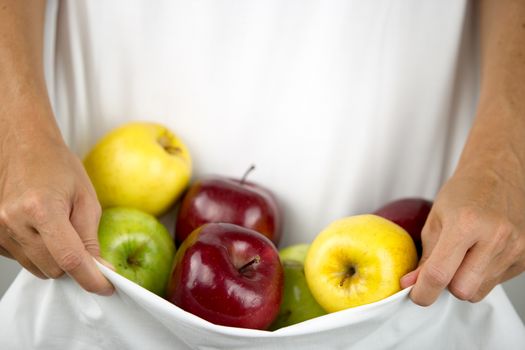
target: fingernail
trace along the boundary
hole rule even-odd
[[[415,271],[413,271],[403,276],[400,280],[400,284],[402,289],[404,289],[414,284],[416,280],[416,275]]]

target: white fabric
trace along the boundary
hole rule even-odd
[[[474,115],[477,92],[477,68],[471,10],[467,0],[346,1],[282,0],[251,1],[199,0],[191,1],[101,0],[57,2],[49,1],[46,31],[46,72],[50,94],[60,126],[71,148],[82,157],[95,141],[111,128],[130,120],[151,120],[166,124],[185,140],[192,153],[196,177],[210,172],[239,177],[250,164],[258,166],[251,178],[274,190],[285,208],[285,229],[282,245],[309,241],[335,218],[372,211],[388,200],[405,196],[433,197],[454,166]],[[500,287],[477,305],[459,301],[446,292],[431,308],[419,308],[410,302],[405,291],[376,304],[332,314],[271,333],[215,326],[185,312],[101,267],[117,288],[118,294],[108,299],[85,293],[67,277],[53,281],[41,281],[22,271],[0,303],[0,348],[5,349],[230,349],[525,349],[525,329]]]
[[[44,349],[48,350],[109,349],[204,349],[316,349],[456,349],[460,350],[479,349],[522,349],[525,342],[525,333],[519,319],[499,285],[482,303],[474,304],[459,301],[448,293],[444,293],[437,302],[428,308],[418,307],[409,300],[407,289],[377,303],[330,314],[272,332],[217,326],[195,316],[148,292],[101,265],[102,270],[117,288],[118,293],[110,298],[88,294],[67,277],[52,281],[41,281],[23,270],[0,304],[0,329],[2,349]],[[20,295],[24,295],[24,303],[20,299]],[[17,317],[5,317],[6,313]]]

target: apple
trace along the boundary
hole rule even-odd
[[[168,210],[181,195],[188,185],[191,174],[191,159],[188,150],[181,140],[165,127],[159,124],[147,122],[131,122],[113,130],[100,139],[84,159],[84,166],[95,188],[99,200],[103,208],[119,206],[136,208],[151,214],[157,216]]]
[[[224,223],[211,223],[198,227],[180,246],[175,257],[173,273],[169,283],[167,299],[183,309],[215,324],[236,327],[258,329],[266,329],[277,316],[282,297],[283,281],[283,271],[277,250],[269,239],[257,232],[237,225]]]
[[[115,267],[116,272],[156,294],[164,297],[175,253],[175,248],[172,238],[165,227],[153,216],[133,208],[115,207],[103,210],[98,229],[98,237],[100,244],[100,255]]]
[[[295,244],[284,248],[279,251],[279,256],[280,254],[281,261],[289,260],[293,260],[303,264],[305,260],[310,244],[306,243],[298,243],[300,244]]]
[[[326,314],[326,312],[317,302],[312,295],[307,284],[304,271],[304,261],[310,244],[296,244],[283,249],[279,253],[283,267],[284,273],[284,284],[283,299],[280,306],[279,313],[276,319],[269,328],[274,330],[291,325]]]
[[[415,246],[411,237],[402,227],[382,217],[369,214],[348,217],[335,221],[316,236],[308,251],[305,262],[305,273],[307,282],[311,292],[318,303],[328,312],[334,312],[348,308],[379,301],[401,290],[400,283],[400,278],[417,267],[418,260]]]
[[[423,198],[403,198],[397,200],[391,201],[375,211],[374,214],[381,216],[394,222],[405,229],[410,234],[414,241],[418,252],[418,256],[421,257],[422,249],[421,233],[433,204],[433,202]]]
[[[177,217],[175,234],[177,245],[181,244],[193,230],[206,223],[231,223],[255,230],[272,240],[276,246],[280,240],[282,215],[275,196],[267,189],[254,183],[246,181],[246,176],[253,169],[253,165],[240,180],[217,176],[212,176],[194,181],[183,198]]]

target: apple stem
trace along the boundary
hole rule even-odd
[[[238,271],[242,274],[247,268],[254,264],[258,264],[260,261],[260,256],[258,255],[257,254],[254,258],[247,263],[240,267]]]
[[[162,135],[157,140],[159,144],[163,147],[166,152],[172,155],[178,154],[182,151],[180,147],[174,146],[171,143],[170,138],[166,135]]]
[[[340,287],[342,287],[347,279],[351,277],[356,273],[356,268],[355,270],[354,266],[352,266],[347,270],[346,274],[343,277],[339,284]]]
[[[244,184],[247,177],[255,168],[255,165],[252,164],[246,171],[240,181],[241,186],[243,184]]]

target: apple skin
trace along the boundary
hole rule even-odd
[[[284,248],[279,251],[279,256],[280,254],[281,261],[289,260],[293,260],[298,262],[304,264],[306,257],[310,244],[306,243],[298,243],[300,244],[295,244]]]
[[[375,211],[374,214],[385,218],[392,221],[405,229],[410,234],[414,241],[418,252],[418,256],[421,257],[422,249],[421,232],[424,226],[433,204],[432,201],[422,198],[404,198],[392,201],[391,201]]]
[[[177,246],[181,244],[189,235],[195,229],[206,223],[231,223],[257,231],[267,237],[277,246],[281,237],[282,225],[282,216],[280,208],[274,195],[268,190],[251,182],[216,176],[212,176],[194,181],[184,196],[177,216],[175,234]]]
[[[135,209],[129,208],[116,207],[103,210],[98,230],[101,257],[111,263],[115,267],[116,272],[156,294],[164,297],[175,253],[175,248],[172,238],[165,227],[153,216]]]
[[[235,327],[257,329],[266,329],[277,316],[282,297],[283,281],[283,271],[277,250],[270,240],[257,232],[234,224],[210,223],[202,226],[195,230],[183,243],[176,254],[172,276],[169,283],[167,299],[183,309],[215,324]]]
[[[328,312],[335,312],[348,308],[375,302],[385,298],[401,290],[400,281],[401,277],[416,268],[418,260],[415,245],[409,234],[400,226],[377,215],[365,214],[345,218],[335,221],[322,231],[314,240],[309,248],[305,262],[305,273],[307,282],[311,292],[318,303]]]
[[[279,313],[276,319],[270,327],[270,331],[295,324],[320,316],[325,315],[326,311],[319,305],[312,295],[307,284],[304,271],[304,264],[309,244],[297,244],[282,249],[279,253],[283,267],[284,273],[284,284],[283,299],[280,306]]]
[[[181,140],[169,130],[160,124],[145,122],[132,122],[123,125],[111,131],[101,138],[84,159],[84,166],[93,184],[102,207],[132,207],[157,216],[167,211],[182,194],[189,183],[191,172],[191,158],[188,150]]]

